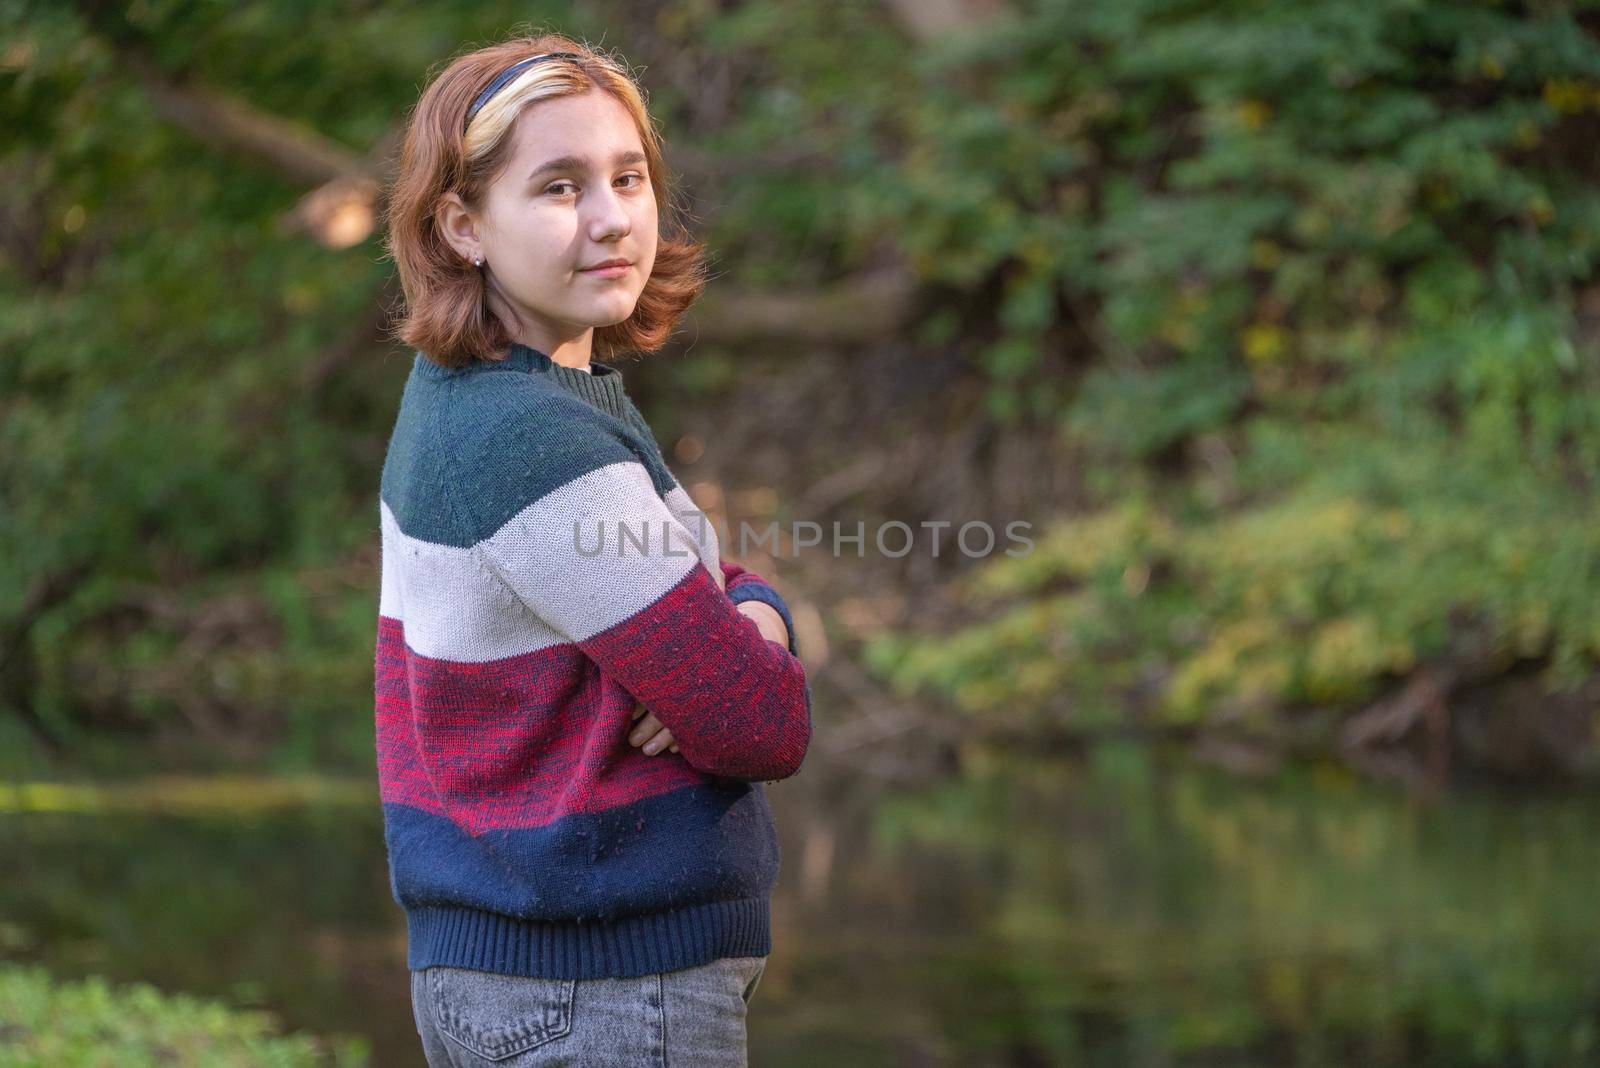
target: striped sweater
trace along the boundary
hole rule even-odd
[[[507,359],[452,371],[416,354],[388,446],[380,484],[381,587],[375,656],[376,753],[392,894],[407,916],[409,968],[443,965],[548,978],[626,977],[770,952],[769,901],[781,858],[764,786],[798,771],[811,736],[811,698],[786,604],[758,574],[720,559],[717,533],[677,482],[615,368],[595,362],[589,374],[525,346],[513,345]],[[649,755],[627,742],[636,698],[671,731],[680,751]],[[734,604],[754,598],[774,606],[789,627],[788,648],[767,638]]]

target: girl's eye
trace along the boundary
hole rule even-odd
[[[562,196],[568,195],[563,192],[558,192],[562,187],[575,186],[575,183],[567,181],[552,183],[544,192],[551,194]],[[621,177],[625,178],[638,179],[630,188],[636,188],[644,183],[644,176],[639,174],[630,172],[630,173]]]

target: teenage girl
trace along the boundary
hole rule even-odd
[[[513,39],[459,56],[429,83],[412,113],[388,213],[388,242],[407,300],[396,335],[416,352],[384,463],[381,492],[383,572],[376,654],[376,743],[392,891],[406,915],[415,1022],[430,1066],[745,1065],[745,1012],[770,953],[769,901],[780,855],[762,785],[796,773],[811,737],[811,701],[786,604],[758,574],[728,562],[624,389],[611,354],[657,350],[706,283],[703,248],[678,230],[662,236],[668,185],[659,141],[637,82],[613,59],[560,35]]]

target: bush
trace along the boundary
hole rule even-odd
[[[17,1068],[55,1068],[66,1064],[79,1068],[172,1068],[179,1065],[200,1068],[300,1068],[304,1066],[357,1066],[367,1064],[366,1040],[275,1034],[276,1023],[268,1013],[238,1010],[183,994],[164,994],[143,983],[114,988],[98,976],[70,983],[56,983],[43,968],[0,965],[0,1063]]]

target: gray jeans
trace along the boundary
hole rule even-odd
[[[577,979],[527,978],[452,967],[431,967],[410,973],[414,1014],[429,1068],[546,1068],[550,1066],[627,1066],[631,1068],[746,1068],[746,1008],[762,976],[768,957],[727,957],[697,967],[627,978]]]

